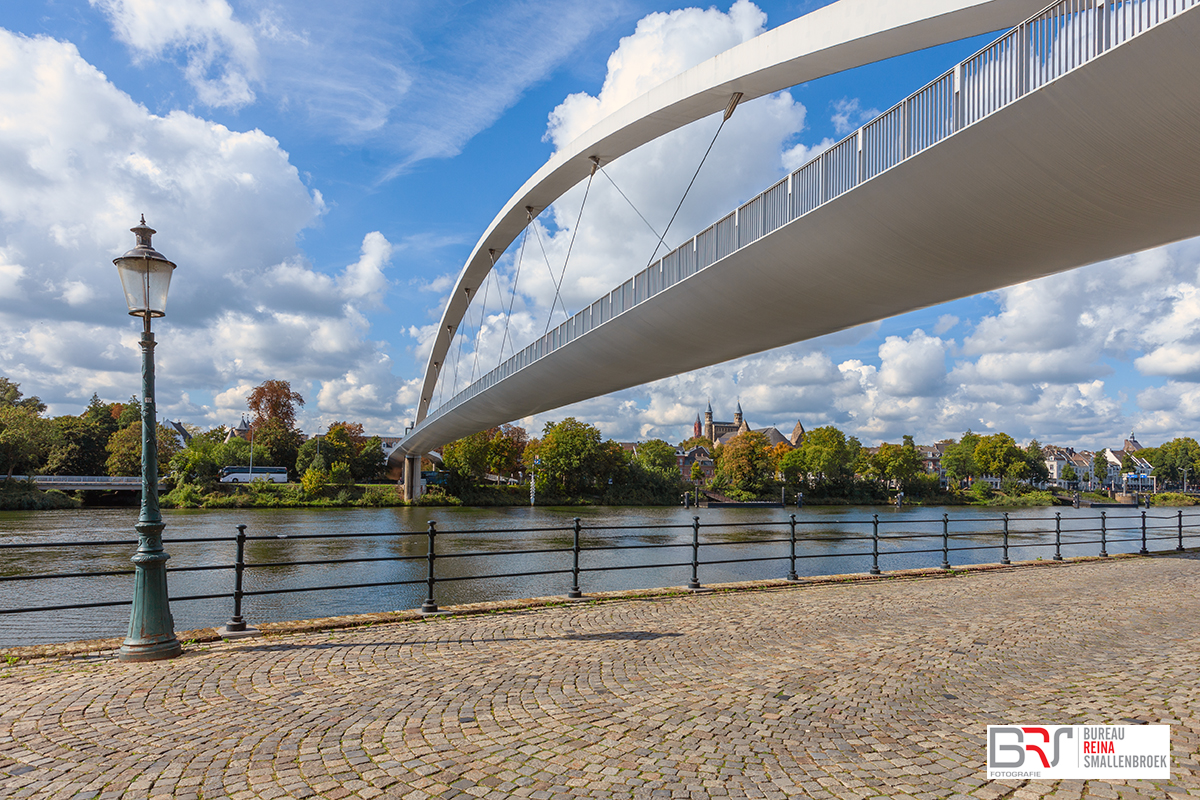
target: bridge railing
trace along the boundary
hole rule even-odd
[[[689,524],[589,525],[579,518],[558,526],[442,530],[432,519],[422,531],[247,534],[243,524],[232,537],[166,538],[164,544],[177,554],[188,544],[200,545],[212,557],[215,543],[228,543],[229,561],[167,569],[170,574],[214,573],[213,579],[190,581],[191,594],[170,596],[171,603],[230,600],[234,617],[254,619],[254,598],[401,587],[402,598],[372,594],[375,606],[353,610],[384,611],[406,602],[430,612],[438,609],[439,586],[480,583],[493,588],[464,592],[467,597],[489,601],[561,594],[576,598],[617,575],[656,570],[656,576],[624,588],[685,586],[694,590],[714,580],[798,580],[800,575],[883,573],[896,570],[951,570],[971,564],[1090,557],[1179,553],[1200,542],[1200,510],[1157,510],[1086,517],[997,513],[987,517],[909,514],[836,519],[823,515],[781,513],[777,520],[705,523],[696,515]],[[71,621],[61,613],[131,605],[129,599],[103,599],[130,591],[132,570],[91,569],[39,574],[20,571],[36,553],[51,551],[48,561],[65,561],[68,549],[88,551],[85,563],[94,563],[96,549],[108,546],[136,547],[136,540],[95,542],[7,542],[0,545],[5,567],[0,586],[18,585],[26,605],[0,608],[0,615],[53,613],[60,626]],[[37,596],[62,598],[63,579],[122,578],[111,593],[88,583],[87,600],[37,604]],[[285,585],[288,576],[341,574],[335,583]],[[345,604],[332,600],[314,611],[326,617],[348,613]],[[6,626],[0,625],[0,645],[15,643]],[[222,611],[207,612],[208,625],[216,625]],[[304,568],[335,568],[304,573]]]
[[[908,97],[670,253],[458,393],[427,416],[431,421],[519,370],[736,251],[847,192],[1151,28],[1196,6],[1200,0],[1059,0]],[[642,285],[656,287],[654,291],[636,291]]]

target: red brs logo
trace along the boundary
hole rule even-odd
[[[1073,739],[1073,729],[1069,726],[1054,726],[1053,734],[1049,727],[1011,727],[989,726],[988,735],[988,768],[1018,769],[1025,766],[1026,759],[1031,753],[1043,768],[1056,767],[1060,761],[1062,739]],[[1031,769],[1039,765],[1035,762],[1030,764]]]

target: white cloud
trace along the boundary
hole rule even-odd
[[[874,108],[863,109],[858,98],[844,98],[833,103],[834,113],[830,116],[837,134],[845,136],[879,115],[879,110]]]
[[[183,112],[155,116],[118,90],[68,43],[0,32],[0,107],[6,110],[0,130],[0,296],[0,372],[33,388],[51,404],[51,413],[78,413],[94,391],[109,399],[122,399],[139,390],[138,324],[128,317],[111,259],[135,244],[128,230],[142,212],[157,230],[154,246],[177,263],[166,318],[156,323],[159,405],[164,416],[183,416],[198,424],[229,423],[231,409],[242,412],[248,387],[267,379],[285,379],[319,394],[322,381],[346,381],[349,374],[378,393],[332,391],[331,413],[392,429],[399,410],[378,398],[395,398],[401,382],[390,376],[383,344],[372,341],[363,309],[379,306],[389,283],[385,274],[393,248],[378,231],[364,234],[361,257],[333,275],[318,270],[296,249],[297,236],[325,212],[320,193],[307,189],[277,141],[257,130],[239,132]]]
[[[946,374],[945,360],[947,343],[936,337],[930,337],[920,329],[916,329],[907,339],[889,335],[879,350],[881,365],[879,376],[881,389],[894,396],[928,397],[940,393],[945,382]]]
[[[238,108],[256,99],[251,85],[258,76],[258,48],[251,28],[233,18],[233,9],[226,0],[88,0],[92,5],[100,8],[109,19],[117,38],[128,46],[139,59],[157,59],[177,50],[186,58],[185,75],[201,102],[209,106]]]

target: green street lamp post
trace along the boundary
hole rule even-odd
[[[135,588],[128,635],[120,649],[118,657],[121,661],[153,661],[173,658],[181,654],[182,648],[175,635],[168,600],[165,564],[169,557],[162,547],[163,523],[158,502],[158,476],[153,354],[155,343],[150,319],[165,316],[165,304],[171,277],[176,265],[154,250],[150,240],[155,231],[147,226],[143,216],[139,225],[130,230],[137,236],[137,246],[114,261],[119,273],[129,309],[129,315],[143,317],[144,326],[140,343],[142,351],[142,500],[138,522],[139,548],[131,560],[135,566]]]

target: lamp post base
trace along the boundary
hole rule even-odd
[[[146,662],[171,659],[182,654],[182,645],[173,637],[170,641],[142,644],[122,644],[118,654],[118,660],[124,662]]]

